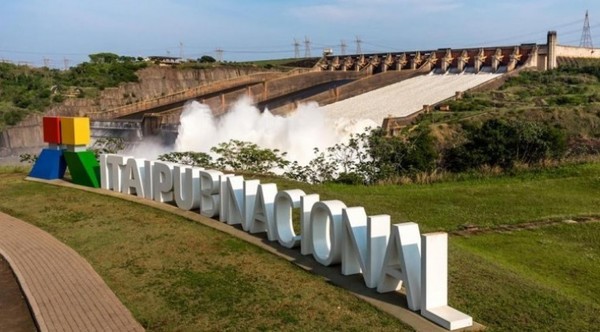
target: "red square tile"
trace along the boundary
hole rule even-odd
[[[44,142],[52,144],[61,144],[61,132],[60,117],[43,117],[43,134]]]

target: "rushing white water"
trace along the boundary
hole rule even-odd
[[[224,116],[214,117],[209,107],[197,102],[187,103],[181,115],[178,137],[175,143],[174,151],[188,151],[209,152],[211,147],[233,139],[252,142],[264,148],[278,149],[283,152],[287,152],[287,159],[305,164],[315,157],[313,151],[315,147],[323,150],[347,139],[350,134],[361,132],[367,127],[380,126],[384,118],[390,115],[397,117],[409,115],[420,110],[424,104],[432,104],[453,96],[456,91],[464,91],[500,75],[481,73],[473,74],[424,75],[407,80],[320,108],[316,103],[303,104],[293,113],[287,117],[275,116],[268,111],[260,112],[248,98],[240,99]],[[160,154],[173,151],[155,142],[145,142],[127,152],[133,156],[154,159]]]
[[[316,103],[312,103],[301,105],[296,112],[286,117],[276,116],[267,111],[261,113],[258,109],[251,104],[251,100],[244,98],[236,103],[229,112],[220,117],[214,117],[208,106],[194,102],[185,106],[180,119],[179,135],[175,143],[175,151],[190,151],[209,152],[210,148],[222,142],[226,142],[232,139],[252,142],[262,147],[281,150],[288,153],[287,158],[302,163],[306,163],[314,157],[313,149],[317,147],[323,149],[333,145],[351,133],[377,124],[367,121],[345,121],[341,123],[328,119]]]
[[[367,118],[381,125],[384,118],[389,116],[398,117],[410,115],[422,109],[424,105],[431,105],[451,97],[458,91],[465,91],[501,75],[499,74],[482,73],[476,74],[465,73],[457,74],[447,74],[443,75],[433,74],[420,76],[397,83],[325,106],[321,108],[329,118],[338,119],[343,117],[352,119]]]

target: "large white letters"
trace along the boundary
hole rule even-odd
[[[199,207],[200,199],[200,173],[201,168],[189,166],[184,166],[176,165],[173,170],[173,187],[175,203],[180,209],[187,210],[197,209]]]
[[[173,201],[173,165],[169,163],[161,162],[155,162],[152,169],[153,191],[153,197],[155,201],[160,202],[169,202]]]
[[[343,219],[344,237],[342,249],[342,274],[347,275],[356,274],[362,272],[365,283],[367,287],[372,288],[377,287],[389,236],[390,228],[390,217],[387,215],[383,215],[367,217],[365,210],[361,207],[351,207],[343,210]]]
[[[309,255],[313,253],[312,244],[312,239],[310,223],[311,221],[311,214],[312,208],[315,203],[319,201],[320,197],[316,194],[309,194],[301,197],[301,237],[301,255]]]
[[[229,225],[233,225],[242,223],[242,219],[244,215],[244,180],[243,176],[232,176],[227,178],[227,187],[226,191],[221,194],[222,198],[225,194],[226,198],[227,206],[226,205],[227,213],[226,220]]]
[[[379,293],[398,291],[404,286],[409,308],[414,311],[421,310],[421,315],[450,330],[472,326],[472,317],[447,306],[447,233],[420,234],[417,223],[391,224],[389,215],[368,216],[363,207],[348,207],[339,200],[321,201],[318,194],[306,195],[304,191],[296,189],[278,192],[276,184],[262,184],[257,180],[246,180],[241,176],[193,167],[110,154],[100,155],[101,188],[116,191],[162,202],[175,201],[178,208],[185,210],[198,209],[202,215],[232,224],[241,224],[244,231],[254,233],[266,232],[269,241],[277,241],[282,247],[291,248],[299,246],[302,255],[312,255],[317,262],[325,266],[341,263],[341,272],[345,275],[362,273],[366,286],[377,289]],[[292,217],[294,209],[300,209],[300,235],[294,229]]]
[[[121,192],[122,171],[128,159],[133,157],[110,154],[105,155],[101,155],[100,161],[101,165],[100,176],[101,174],[101,187],[108,190],[112,189],[114,191]]]
[[[407,296],[407,302],[410,309],[415,311],[420,309],[421,284],[421,249],[419,228],[416,223],[409,222],[400,224],[393,225],[391,231],[391,236],[386,251],[379,283],[377,291],[381,293],[395,291],[399,291],[404,281]]]
[[[260,180],[245,180],[243,187],[244,203],[243,214],[242,227],[244,231],[250,232],[254,224],[254,220],[253,215],[254,214],[256,197],[260,183]]]
[[[137,159],[131,158],[127,160],[127,161],[122,173],[121,192],[127,194],[135,194],[139,197],[145,197],[144,190],[143,181],[145,173],[144,159]]]
[[[313,257],[321,264],[327,266],[341,262],[342,228],[342,210],[346,207],[344,203],[338,200],[331,200],[318,202],[314,204],[311,212],[310,225],[312,240],[312,245]]]
[[[267,232],[268,241],[274,241],[278,238],[276,238],[274,222],[273,211],[275,197],[277,193],[277,186],[274,184],[262,184],[258,186],[253,215],[253,223],[250,229],[251,233]]]
[[[275,226],[278,243],[287,248],[292,248],[298,246],[300,243],[301,237],[295,233],[293,226],[292,213],[292,208],[300,208],[301,198],[305,193],[301,190],[294,189],[296,190],[287,190],[277,193],[275,200],[274,215],[275,213]]]
[[[447,263],[447,233],[431,233],[422,235],[422,265],[423,269],[421,277],[422,306],[421,313],[426,318],[431,320],[447,329],[452,330],[468,327],[472,325],[472,318],[469,316],[447,305],[447,276],[448,272]]]
[[[219,214],[220,196],[220,177],[224,173],[214,170],[200,170],[200,187],[201,191],[200,212],[202,215],[210,218],[217,216]]]

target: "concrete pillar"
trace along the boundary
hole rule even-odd
[[[547,69],[550,70],[557,68],[556,54],[557,36],[557,32],[555,31],[549,31],[547,35]]]
[[[513,51],[513,52],[510,56],[510,60],[507,69],[508,73],[509,72],[515,69],[516,69],[517,65],[521,58],[520,50],[518,46],[516,46]]]
[[[412,70],[416,70],[421,63],[422,60],[420,52],[417,52],[410,60],[410,66]]]
[[[459,72],[462,72],[465,68],[467,64],[469,59],[468,52],[465,50],[464,49],[461,53],[460,57],[458,59],[457,64],[457,68]]]
[[[480,70],[482,66],[486,59],[486,57],[483,49],[483,47],[475,57],[474,61],[474,65],[475,73],[479,73]]]
[[[492,58],[492,68],[493,72],[495,72],[497,71],[504,56],[502,55],[502,51],[499,47],[496,51],[496,52]]]
[[[448,71],[452,62],[454,58],[452,56],[451,49],[447,49],[445,54],[440,65],[441,65],[441,70],[444,72]]]
[[[404,52],[403,54],[396,58],[396,69],[397,71],[401,71],[402,69],[408,62],[406,58],[406,54]]]

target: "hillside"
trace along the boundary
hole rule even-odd
[[[110,53],[90,54],[90,60],[64,71],[44,67],[35,68],[7,63],[0,63],[0,133],[5,126],[15,125],[32,113],[48,112],[64,115],[77,115],[81,112],[99,111],[157,97],[215,81],[228,79],[268,70],[287,70],[290,60],[272,64],[268,62],[262,63],[206,63],[193,61],[187,62],[175,67],[165,67],[137,58],[120,56]]]
[[[600,153],[600,60],[580,60],[566,63],[557,70],[545,72],[529,71],[521,72],[518,76],[510,78],[501,88],[490,91],[467,93],[461,99],[442,104],[449,106],[449,111],[420,116],[417,125],[421,126],[425,125],[431,128],[441,147],[456,145],[463,138],[461,133],[465,127],[478,126],[492,118],[508,122],[533,122],[558,129],[567,136],[568,145],[571,153],[586,152]]]

